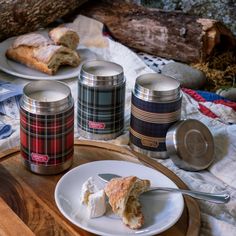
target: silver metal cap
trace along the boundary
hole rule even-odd
[[[120,65],[109,61],[97,60],[93,60],[91,61],[85,62],[82,66],[79,78],[79,81],[84,84],[95,87],[114,86],[121,84],[125,82],[125,79],[123,69]]]
[[[172,101],[178,99],[180,96],[180,83],[176,80],[170,77],[161,74],[153,73],[148,73],[140,76],[136,79],[136,81],[134,91],[135,96],[138,97],[143,100],[155,102],[159,102]]]
[[[40,81],[35,81],[31,82],[26,85],[25,86],[23,90],[23,95],[20,101],[20,106],[26,110],[26,111],[37,114],[45,115],[56,114],[71,108],[73,106],[74,102],[72,97],[70,88],[64,83],[58,81],[44,80],[38,80]],[[46,101],[47,96],[45,94],[45,101],[41,98],[37,98],[36,94],[39,93],[43,93],[46,92],[51,92],[59,95],[47,100]]]
[[[213,137],[211,133],[207,127],[201,122],[197,120],[191,119],[183,120],[176,123],[175,125],[171,126],[167,133],[166,138],[166,142],[167,154],[178,167],[186,170],[195,171],[201,170],[206,168],[213,162],[214,156],[214,142]]]

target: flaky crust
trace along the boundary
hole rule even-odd
[[[137,177],[133,176],[129,176],[131,177],[119,178],[112,179],[107,185],[106,184],[105,191],[106,194],[109,198],[109,202],[112,208],[113,212],[117,214],[121,217],[123,216],[123,212],[125,211],[126,204],[128,200],[128,198],[135,182],[136,182]]]
[[[9,48],[6,53],[7,58],[8,58],[21,63],[24,64],[29,67],[40,71],[51,75],[53,74],[53,72],[49,67],[48,69],[48,65],[38,60],[32,56],[33,52],[33,48],[31,47],[24,46],[20,46],[17,48]]]
[[[71,49],[60,46],[50,44],[48,40],[44,39],[38,34],[30,34],[23,36],[23,35],[18,38],[14,41],[12,45],[6,52],[7,58],[14,60],[35,69],[48,74],[51,75],[55,74],[60,66],[62,65],[79,66],[80,59],[77,53]]]
[[[13,43],[11,47],[14,48],[16,48],[20,46],[38,47],[43,46],[49,45],[53,43],[53,42],[42,35],[38,33],[30,33],[28,34],[22,35],[17,37]]]
[[[62,45],[66,47],[70,48],[73,50],[75,50],[77,48],[79,41],[79,37],[77,33],[78,32],[76,32],[70,28],[68,28],[64,26],[59,26],[53,29],[49,32],[49,36],[53,41],[54,43],[58,45]]]
[[[141,211],[141,206],[138,200],[139,195],[147,190],[150,186],[150,180],[142,180],[134,176],[130,176],[123,178],[114,178],[107,184],[105,188],[105,192],[109,199],[110,204],[114,213],[120,216],[125,224],[129,227],[133,229],[137,229],[141,227],[144,223],[144,217]]]

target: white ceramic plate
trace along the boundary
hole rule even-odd
[[[76,67],[66,66],[64,66],[60,68],[59,69],[55,75],[51,76],[46,74],[30,68],[22,64],[13,61],[8,59],[5,55],[6,51],[10,46],[12,44],[16,37],[11,37],[13,38],[9,38],[1,43],[0,44],[0,70],[1,70],[9,74],[23,78],[35,80],[45,79],[50,80],[59,80],[72,78],[78,76],[80,68],[80,66]],[[47,36],[47,32],[45,31],[41,31],[39,32],[45,36]]]
[[[82,185],[89,177],[94,176],[96,181],[101,185],[101,181],[96,177],[98,173],[112,173],[124,176],[134,175],[144,179],[150,179],[152,186],[164,186],[177,188],[174,182],[160,172],[142,165],[124,161],[105,161],[97,161],[78,166],[67,173],[58,181],[55,191],[55,200],[58,207],[62,214],[70,221],[79,227],[96,234],[106,236],[117,236],[123,235],[127,236],[136,235],[144,236],[149,235],[154,235],[163,232],[175,224],[181,215],[184,207],[184,203],[182,195],[178,193],[167,193],[162,192],[148,193],[141,195],[140,199],[145,219],[145,224],[140,230],[132,230],[125,226],[120,219],[108,210],[105,216],[91,219],[86,216],[86,207],[80,204],[80,194]]]

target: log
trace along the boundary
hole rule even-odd
[[[209,19],[202,19],[192,15],[188,15],[181,12],[171,12],[155,9],[145,8],[141,6],[126,3],[119,1],[92,1],[83,5],[80,9],[80,13],[84,15],[95,19],[105,24],[110,32],[111,36],[123,44],[131,48],[144,52],[166,58],[189,63],[204,62],[217,50],[233,50],[236,46],[236,40],[233,34],[225,25],[218,21]]]
[[[0,41],[12,36],[34,31],[40,28],[44,27],[67,14],[77,8],[87,0],[56,0],[58,1],[52,0],[9,0],[7,1],[0,1]]]

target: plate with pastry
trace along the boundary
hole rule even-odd
[[[132,236],[136,235],[145,236],[158,234],[168,229],[176,223],[181,216],[184,208],[184,202],[182,194],[178,193],[161,192],[157,191],[151,192],[146,191],[151,187],[157,186],[164,187],[178,188],[175,183],[166,176],[160,172],[151,168],[138,164],[125,161],[105,160],[103,161],[95,161],[78,166],[66,173],[57,183],[54,194],[57,207],[64,216],[75,225],[89,232],[106,236],[111,235],[116,236],[121,235]],[[97,175],[102,173],[109,173],[121,176],[122,177],[112,179],[107,183],[103,182]]]
[[[5,72],[18,77],[29,79],[47,79],[56,80],[72,78],[78,76],[80,67],[80,57],[76,49],[79,42],[79,37],[76,32],[71,29],[61,26],[60,26],[48,31],[39,31],[18,36],[10,38],[0,43],[0,69]]]

